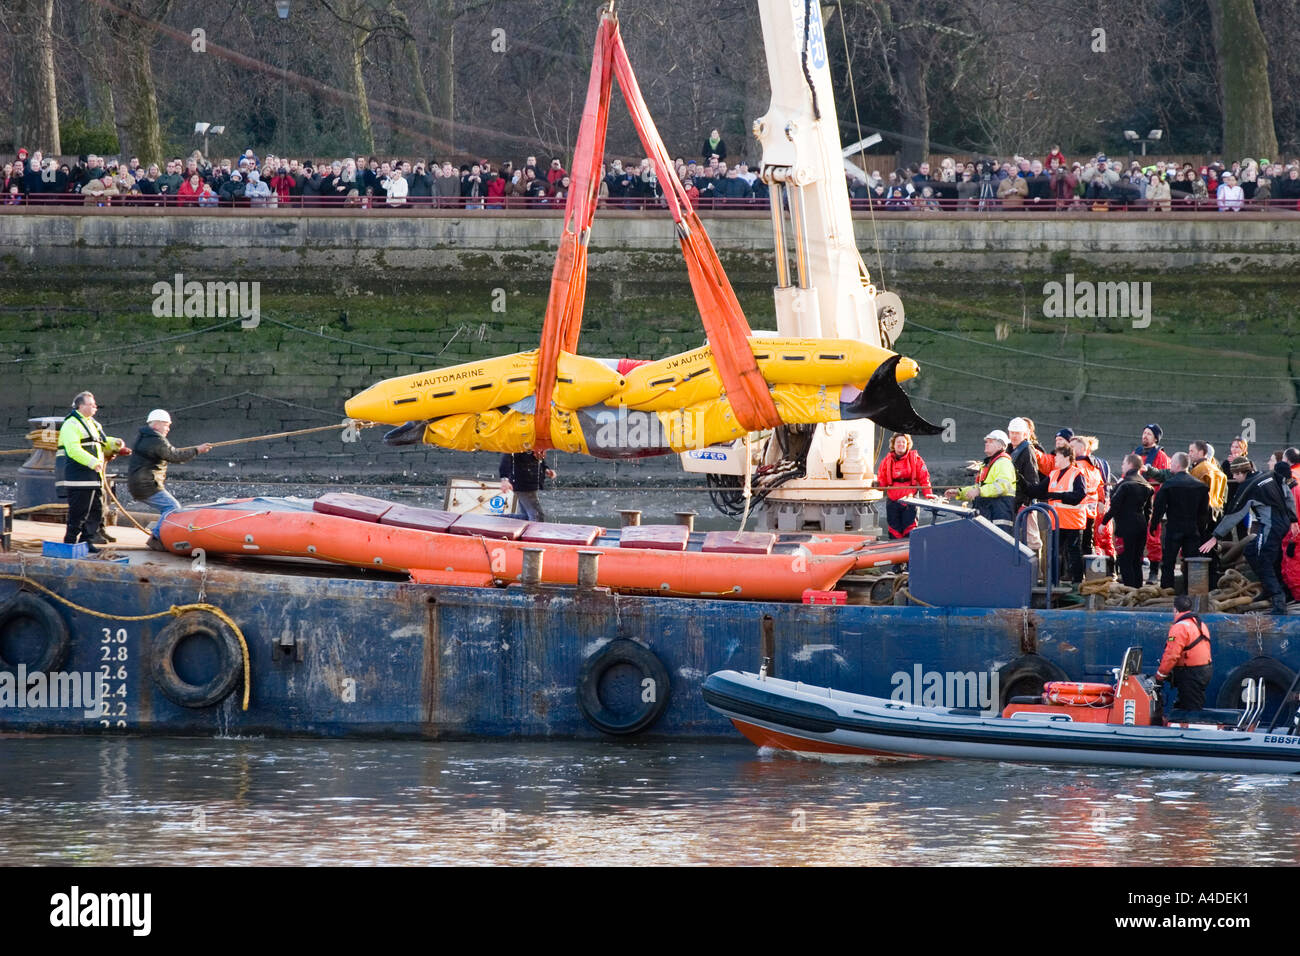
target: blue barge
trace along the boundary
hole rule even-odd
[[[1169,614],[1152,612],[807,605],[629,596],[572,588],[468,588],[414,584],[358,573],[268,565],[209,565],[204,571],[167,554],[156,563],[117,564],[0,553],[0,731],[41,733],[453,738],[592,738],[614,729],[658,738],[735,738],[729,723],[706,706],[699,691],[708,674],[723,669],[756,671],[766,657],[775,677],[923,703],[923,689],[945,705],[954,682],[988,673],[1000,697],[1040,690],[1043,679],[1085,679],[1100,666],[1116,665],[1131,644],[1141,644],[1147,660],[1159,660],[1169,623]],[[1300,661],[1291,639],[1300,634],[1300,617],[1206,614],[1214,638],[1215,676],[1209,699],[1231,697],[1244,676],[1264,676],[1275,701]],[[163,647],[169,619],[122,620],[196,602],[217,606],[237,623],[249,647],[248,708],[241,707],[243,674],[221,701],[200,706],[179,704],[166,693],[160,675],[169,668],[191,685],[205,684],[231,665],[203,635]],[[66,706],[22,706],[4,695],[4,672],[44,662],[51,672],[104,675],[104,700],[93,713]]]

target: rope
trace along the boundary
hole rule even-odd
[[[102,619],[135,622],[154,620],[170,616],[179,617],[191,611],[207,611],[215,615],[232,629],[240,644],[244,674],[244,687],[242,701],[242,709],[247,712],[249,705],[251,673],[250,657],[246,639],[238,624],[222,609],[212,604],[202,603],[175,605],[164,611],[141,615],[118,615],[97,611],[78,604],[26,576],[25,571],[22,575],[0,573],[0,579],[17,581],[40,591],[59,602],[81,613]]]
[[[750,465],[751,457],[751,433],[747,432],[744,439],[745,457],[745,476],[743,489],[744,509],[738,531],[743,532],[748,518],[752,501],[752,469]]]
[[[846,60],[846,69],[857,137],[855,141],[860,143],[863,138],[853,77],[852,55],[848,43],[842,2],[837,0],[837,8]],[[868,205],[874,245],[878,262],[878,281],[882,290],[887,288],[884,276],[883,261],[877,223],[874,213],[875,205],[874,198],[868,195]],[[859,147],[859,155],[866,167],[865,147]],[[865,167],[862,172],[867,173]]]
[[[350,427],[363,428],[375,427],[382,423],[375,422],[347,420],[342,423],[328,426],[321,426],[237,439],[227,440],[209,443],[213,448],[229,446],[239,444],[290,437]]]
[[[106,500],[111,500],[116,506],[121,514],[125,515],[130,522],[137,529],[147,534],[147,529],[139,523],[131,513],[125,507],[116,496],[112,489],[111,485],[107,479],[106,469],[100,472],[101,488]]]

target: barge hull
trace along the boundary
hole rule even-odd
[[[455,738],[600,738],[580,703],[579,683],[605,645],[621,639],[638,643],[662,662],[670,687],[647,686],[644,673],[623,662],[604,669],[597,692],[614,709],[637,709],[648,697],[663,701],[661,714],[640,733],[647,737],[736,739],[730,721],[706,707],[699,690],[707,674],[722,670],[756,670],[770,656],[773,676],[888,698],[914,677],[988,671],[1024,673],[1023,658],[1051,663],[1071,679],[1088,679],[1093,668],[1118,664],[1128,646],[1141,643],[1147,661],[1159,660],[1171,618],[1152,613],[810,605],[624,596],[569,588],[462,588],[373,579],[244,570],[236,566],[190,567],[51,559],[0,553],[0,614],[26,579],[79,606],[76,610],[31,587],[23,588],[50,605],[66,624],[71,641],[60,671],[106,675],[109,713],[87,717],[81,709],[17,706],[0,698],[0,731],[46,733]],[[222,609],[241,627],[250,655],[249,708],[241,708],[242,684],[217,705],[184,707],[164,695],[153,673],[160,632],[173,618],[121,620],[202,601]],[[1215,673],[1210,702],[1236,668],[1261,655],[1289,668],[1300,666],[1300,619],[1206,614],[1214,639]],[[15,665],[25,639],[12,622],[0,631],[0,657]],[[202,673],[212,663],[200,646],[176,657],[177,670]]]

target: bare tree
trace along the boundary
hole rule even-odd
[[[94,5],[86,5],[86,16],[102,15],[108,38],[113,44],[119,82],[113,104],[120,148],[125,153],[139,156],[143,163],[160,162],[164,157],[158,110],[158,96],[153,73],[151,48],[157,35],[157,27],[170,11],[173,0],[94,0]]]
[[[30,143],[34,149],[41,149],[50,154],[61,153],[53,38],[53,0],[10,0],[9,10],[1,21],[14,40],[14,134],[16,144]]]
[[[1226,156],[1236,158],[1244,156],[1276,156],[1277,144],[1269,82],[1268,49],[1256,15],[1254,0],[1209,0],[1217,57],[1219,78],[1223,101],[1223,151]]]

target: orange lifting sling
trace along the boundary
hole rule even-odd
[[[783,424],[748,342],[751,330],[716,253],[673,170],[673,166],[639,90],[613,12],[602,12],[582,120],[571,170],[571,188],[566,199],[565,222],[554,268],[541,337],[536,393],[535,450],[551,448],[549,406],[556,382],[556,367],[560,351],[576,352],[584,304],[587,273],[587,248],[598,197],[600,164],[604,152],[613,77],[617,77],[642,145],[660,173],[664,196],[674,220],[694,295],[718,371],[738,422],[751,432]]]

